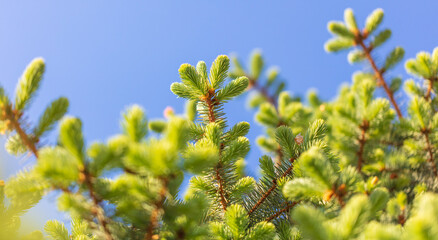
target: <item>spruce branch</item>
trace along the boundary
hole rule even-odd
[[[248,90],[252,90],[253,89],[263,95],[270,103],[276,107],[277,107],[277,102],[276,98],[272,95],[269,94],[268,89],[266,85],[262,86],[259,84],[259,80],[258,82],[257,79],[252,78],[248,76],[249,82]]]
[[[164,204],[168,190],[169,178],[167,177],[160,177],[161,185],[162,185],[159,194],[157,201],[154,204],[154,208],[151,214],[148,227],[145,235],[144,240],[148,240],[159,239],[159,235],[154,235],[154,231],[158,228],[159,222],[159,216]]]
[[[262,197],[251,207],[248,213],[248,215],[251,215],[254,211],[258,210],[257,209],[269,196],[278,186],[278,180],[287,176],[292,172],[293,168],[293,164],[296,158],[290,158],[289,161],[291,163],[290,165],[284,173],[279,177],[274,178],[272,181],[272,185],[267,191],[263,193]]]
[[[369,124],[367,120],[363,120],[362,124],[359,127],[361,130],[360,138],[358,139],[359,145],[359,149],[357,153],[358,158],[357,169],[360,173],[361,172],[363,163],[364,163],[364,156],[363,158],[365,143],[366,145],[366,133],[369,127]]]
[[[20,118],[22,115],[20,111],[13,109],[9,104],[3,111],[7,120],[9,121],[13,129],[16,131],[23,143],[31,152],[35,157],[38,161],[38,149],[35,143],[38,142],[38,139],[33,139],[25,132],[20,123]],[[113,240],[110,232],[109,231],[105,217],[98,209],[100,208],[99,204],[100,202],[97,198],[93,190],[93,186],[91,181],[91,177],[85,169],[82,173],[84,177],[84,181],[88,187],[89,193],[94,205],[95,209],[92,213],[95,215],[99,222],[102,226],[104,230],[107,240]],[[65,193],[72,194],[72,193],[69,189],[64,187],[58,188]]]
[[[227,211],[227,202],[226,195],[224,190],[224,186],[225,184],[222,176],[221,169],[222,166],[221,159],[223,147],[222,146],[219,150],[219,156],[220,156],[218,164],[214,167],[215,174],[216,180],[218,184],[218,192],[220,196],[220,201],[223,211]],[[207,116],[208,116],[209,123],[215,123],[217,120],[215,113],[214,104],[219,104],[219,103],[215,98],[215,94],[214,96],[215,91],[213,88],[206,93],[207,94],[200,99],[203,100],[207,106],[208,110]]]
[[[430,164],[432,168],[432,172],[433,172],[435,178],[437,178],[438,176],[438,172],[436,164],[434,157],[433,150],[429,137],[430,130],[425,128],[424,127],[421,131],[421,132],[425,138],[426,142],[426,149],[429,155],[428,159],[427,160]]]
[[[9,106],[8,105],[4,111],[6,114],[6,119],[8,120],[12,127],[17,133],[20,137],[23,143],[33,154],[37,159],[38,157],[38,151],[35,142],[39,141],[37,139],[33,139],[25,132],[20,123],[20,117],[23,115],[17,110],[11,108],[13,107]]]
[[[359,45],[364,53],[366,58],[370,64],[378,81],[379,85],[383,87],[391,103],[395,109],[399,119],[403,118],[403,116],[399,107],[394,97],[394,95],[391,89],[390,89],[383,76],[384,69],[379,69],[376,64],[375,61],[371,55],[371,52],[373,48],[374,47],[370,46],[369,47],[365,45],[364,40],[365,39],[367,34],[364,32],[362,35],[359,31],[355,36],[355,44],[359,44]]]
[[[222,208],[225,212],[227,209],[227,201],[225,197],[224,187],[224,183],[221,174],[221,164],[219,163],[215,168],[215,173],[216,179],[218,183],[218,189],[220,196]]]
[[[108,227],[108,223],[106,219],[105,214],[102,212],[103,210],[100,205],[101,201],[96,195],[92,181],[92,177],[89,173],[85,167],[82,172],[81,172],[84,178],[84,182],[87,186],[89,195],[92,200],[93,204],[92,214],[95,215],[99,223],[102,227],[104,231],[105,237],[106,240],[112,240],[114,239]]]
[[[298,204],[300,202],[287,202],[286,206],[283,208],[279,210],[272,215],[268,217],[265,221],[268,222],[272,221],[272,220],[277,218],[278,217],[282,214],[289,211],[292,208]]]

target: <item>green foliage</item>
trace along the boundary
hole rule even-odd
[[[83,162],[84,160],[84,141],[82,133],[82,122],[78,118],[70,117],[65,117],[60,125],[60,134],[59,139],[61,143],[66,150],[80,161]]]
[[[224,55],[219,55],[208,70],[205,62],[199,61],[196,66],[183,63],[179,69],[181,82],[171,84],[171,91],[177,96],[188,100],[183,114],[177,114],[169,106],[165,111],[165,118],[148,121],[142,107],[134,104],[122,113],[121,132],[107,141],[88,144],[82,132],[82,121],[74,117],[64,117],[68,107],[68,100],[62,97],[52,102],[43,113],[35,126],[30,126],[23,117],[41,82],[44,66],[42,59],[33,60],[19,81],[14,105],[10,101],[4,89],[0,88],[0,131],[8,134],[6,149],[16,155],[30,151],[37,161],[33,167],[17,174],[6,181],[0,180],[0,239],[147,239],[325,239],[436,239],[438,226],[438,172],[437,167],[438,145],[438,101],[436,97],[438,76],[438,47],[431,53],[421,52],[405,63],[406,71],[419,79],[405,81],[397,76],[388,81],[388,73],[404,58],[404,49],[397,47],[387,55],[381,65],[377,64],[372,53],[390,39],[391,29],[377,30],[383,19],[383,11],[377,8],[366,20],[364,29],[360,29],[352,9],[344,11],[344,22],[331,21],[327,28],[335,37],[324,45],[328,53],[349,49],[348,59],[350,63],[369,62],[372,72],[358,72],[354,74],[352,83],[341,88],[337,97],[330,101],[323,101],[313,89],[304,100],[283,90],[285,86],[277,68],[266,69],[264,58],[258,50],[251,55],[247,70],[236,57],[232,58],[233,68],[229,73],[230,59]],[[240,122],[228,127],[223,105],[249,91],[249,106],[256,109],[255,119],[265,131],[256,141],[265,153],[259,160],[260,171],[257,179],[247,175],[245,160],[252,145],[246,136],[251,128],[248,122]],[[51,190],[58,190],[57,207],[72,217],[70,233],[63,223],[54,220],[48,221],[44,228],[46,235],[38,231],[27,234],[19,233],[20,217]],[[57,146],[42,146],[40,139],[60,121],[59,140]],[[410,98],[400,112],[397,93],[402,86]],[[182,182],[189,177],[191,182],[184,193]],[[389,99],[376,95],[381,86]],[[148,137],[149,129],[156,133]]]
[[[65,227],[64,224],[59,222],[55,220],[49,220],[46,224],[44,228],[46,233],[52,238],[50,239],[59,240],[68,240],[70,239],[68,231]]]
[[[376,30],[378,26],[379,26],[383,19],[384,13],[382,9],[376,9],[367,17],[365,25],[365,29],[367,32],[369,34]]]
[[[123,132],[130,137],[131,140],[138,142],[143,138],[146,136],[148,128],[146,117],[144,111],[141,107],[137,105],[132,105],[124,114],[124,119],[121,124],[123,129]]]
[[[55,123],[61,119],[66,113],[68,109],[69,103],[67,98],[61,97],[51,103],[45,110],[43,114],[40,118],[37,125],[33,131],[35,136],[40,137],[46,132],[52,130],[52,127],[53,129]]]
[[[15,105],[17,110],[20,110],[24,109],[35,94],[40,85],[45,69],[45,64],[43,58],[36,58],[29,64],[20,79],[16,91]]]

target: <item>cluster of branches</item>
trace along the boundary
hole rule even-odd
[[[329,22],[328,29],[335,37],[324,45],[328,53],[351,49],[347,59],[352,63],[365,62],[371,66],[370,71],[354,73],[352,84],[344,87],[333,101],[323,101],[312,91],[305,101],[284,91],[285,82],[280,79],[277,68],[270,68],[263,77],[265,66],[261,53],[257,51],[251,57],[248,71],[237,58],[233,58],[234,67],[229,73],[230,59],[224,55],[218,56],[209,69],[203,60],[194,65],[182,64],[179,70],[181,81],[171,84],[171,92],[188,101],[185,113],[179,115],[166,108],[165,119],[149,120],[140,106],[134,105],[123,111],[121,123],[122,132],[103,143],[86,144],[80,119],[66,116],[68,101],[63,97],[50,103],[34,127],[26,118],[27,108],[39,87],[44,71],[43,59],[33,60],[19,81],[13,102],[0,87],[0,131],[8,136],[6,148],[10,154],[19,155],[29,152],[36,160],[36,165],[5,181],[0,181],[0,239],[174,239],[438,239],[438,174],[437,170],[438,138],[438,47],[431,53],[422,52],[405,63],[407,72],[417,79],[404,81],[404,90],[410,98],[407,109],[400,108],[396,95],[403,83],[401,78],[390,78],[391,70],[404,58],[404,50],[399,46],[389,53],[381,66],[375,62],[374,52],[391,37],[390,29],[378,30],[383,18],[383,11],[379,8],[369,15],[363,28],[359,28],[352,10],[347,8],[343,22]],[[260,176],[257,180],[245,173],[245,158],[251,147],[246,136],[250,127],[246,121],[228,127],[223,104],[249,91],[249,106],[256,110],[255,119],[266,131],[256,141],[266,154],[260,158]],[[55,220],[46,222],[44,232],[19,233],[20,217],[46,194],[54,190],[58,192],[57,208],[70,214],[72,220],[70,233],[65,224]],[[56,146],[42,146],[41,139],[59,122],[59,136]],[[187,191],[181,192],[184,176],[191,176]],[[385,96],[375,96],[378,88],[384,89]],[[156,133],[148,137],[150,130]]]

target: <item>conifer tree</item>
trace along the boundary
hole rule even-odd
[[[364,62],[370,65],[371,72],[354,73],[351,85],[344,86],[333,101],[322,101],[314,91],[309,92],[306,101],[285,91],[285,81],[281,80],[278,68],[270,68],[264,77],[265,62],[259,50],[250,57],[248,71],[235,56],[232,60],[234,66],[230,72],[230,59],[224,55],[219,55],[209,68],[202,60],[194,66],[183,63],[179,69],[180,80],[169,87],[176,97],[187,99],[185,113],[177,114],[171,108],[165,109],[165,118],[149,120],[143,108],[138,105],[129,106],[121,115],[121,132],[105,142],[88,143],[82,131],[82,121],[76,117],[66,116],[68,100],[61,97],[47,107],[35,125],[27,120],[28,108],[41,84],[45,63],[39,58],[32,61],[20,78],[13,101],[0,86],[0,129],[7,137],[6,149],[13,155],[30,154],[36,159],[35,165],[0,183],[0,239],[147,239],[231,239],[235,240],[276,239],[438,239],[438,172],[437,168],[438,142],[438,99],[438,47],[432,53],[422,52],[405,63],[406,71],[416,79],[404,81],[404,92],[409,96],[409,104],[403,109],[397,94],[403,84],[402,78],[390,78],[389,71],[404,58],[404,50],[398,46],[388,54],[383,64],[377,64],[373,53],[392,36],[389,29],[379,30],[384,14],[380,8],[372,12],[361,29],[352,10],[346,9],[343,22],[330,22],[327,29],[336,36],[325,44],[328,53],[351,49],[347,58],[350,63]],[[259,158],[260,178],[245,175],[245,161],[251,145],[246,137],[250,124],[243,121],[229,127],[223,105],[248,91],[248,105],[256,110],[255,119],[266,131],[256,141],[265,154]],[[57,219],[48,221],[43,230],[24,234],[19,233],[20,217],[50,191],[57,191],[57,208],[71,216],[70,229]],[[60,122],[57,144],[42,144],[41,139]],[[181,192],[183,177],[191,177],[187,192]],[[382,87],[385,95],[380,97],[375,91]]]

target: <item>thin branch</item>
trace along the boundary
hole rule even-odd
[[[261,86],[259,85],[257,80],[252,78],[248,77],[249,81],[249,85],[248,89],[254,89],[260,93],[272,104],[276,107],[277,107],[277,102],[274,96],[272,96],[269,94],[267,89],[266,86]]]
[[[429,83],[425,97],[425,99],[428,101],[429,100],[431,96],[431,92],[432,90],[433,84],[432,80],[429,80]]]
[[[208,115],[210,124],[211,123],[216,122],[216,118],[214,112],[214,103],[212,99],[210,98],[213,97],[209,94],[208,93],[204,100],[207,105],[208,109]]]
[[[162,186],[159,193],[159,197],[155,204],[154,210],[152,212],[150,218],[150,222],[145,235],[144,240],[160,239],[159,238],[159,236],[155,235],[154,234],[154,230],[158,228],[159,218],[160,212],[163,207],[164,201],[165,201],[168,188],[169,179],[167,177],[163,177],[161,178]]]
[[[251,209],[248,213],[248,215],[250,215],[265,201],[268,197],[277,187],[277,180],[284,177],[288,175],[292,172],[293,168],[293,164],[295,160],[295,158],[291,158],[289,161],[291,162],[291,164],[287,170],[283,173],[281,177],[277,178],[275,178],[272,180],[273,184],[263,195]]]
[[[38,142],[38,139],[32,141],[30,137],[26,133],[21,126],[19,120],[21,115],[18,110],[13,110],[9,105],[9,113],[11,114],[6,114],[6,117],[9,121],[15,131],[16,131],[23,143],[30,151],[35,157],[38,161],[38,149],[34,142]],[[104,215],[98,210],[99,202],[97,198],[94,193],[93,188],[91,181],[90,176],[86,171],[83,171],[85,183],[87,184],[89,192],[90,197],[92,198],[95,209],[93,212],[104,229],[106,240],[113,240],[108,228]],[[74,194],[68,189],[63,187],[59,189],[65,193]]]
[[[99,223],[103,228],[106,240],[113,240],[113,238],[109,229],[108,226],[105,215],[99,210],[101,210],[100,203],[101,201],[95,194],[94,188],[92,183],[91,176],[85,168],[82,172],[84,176],[84,182],[87,186],[90,197],[92,199],[93,203],[93,208],[94,208],[92,212],[96,217]]]
[[[276,218],[285,212],[290,211],[288,210],[298,204],[298,202],[294,202],[290,203],[288,202],[286,206],[282,209],[278,211],[274,214],[269,217],[264,221],[269,222]]]
[[[367,131],[369,127],[369,125],[368,121],[364,120],[362,124],[359,126],[361,130],[361,134],[359,140],[358,138],[359,145],[359,149],[357,153],[358,157],[357,169],[360,173],[361,171],[364,160],[363,154],[366,141],[366,137],[365,136]]]
[[[38,159],[38,151],[34,141],[33,142],[29,136],[28,136],[19,123],[20,115],[18,111],[10,109],[10,111],[6,111],[10,113],[11,114],[6,114],[6,116],[13,128],[17,133],[21,139],[24,145],[32,152],[34,156]]]
[[[220,196],[222,208],[225,212],[227,208],[227,201],[225,197],[224,184],[221,174],[220,170],[221,166],[221,162],[220,159],[218,164],[215,168],[215,172],[216,180],[218,183],[218,191]],[[214,90],[210,91],[207,94],[203,99],[206,104],[207,104],[208,110],[208,116],[210,123],[216,122],[216,119],[214,111],[214,106],[215,102],[214,97]],[[222,149],[221,147],[219,154],[221,155]]]
[[[436,164],[434,158],[432,146],[429,137],[429,131],[431,130],[426,129],[422,129],[421,131],[425,138],[426,142],[426,149],[429,155],[429,158],[426,160],[431,164],[432,168],[432,171],[435,177],[438,177],[438,173]]]
[[[216,178],[218,182],[219,188],[219,192],[221,200],[221,204],[224,211],[226,211],[227,207],[227,202],[224,193],[223,184],[224,186],[223,180],[220,173],[220,168],[218,165],[215,170],[216,170]]]
[[[397,103],[394,98],[393,93],[387,84],[383,76],[383,71],[378,68],[374,60],[371,55],[371,53],[372,47],[367,47],[364,42],[366,35],[365,33],[365,36],[359,32],[356,35],[355,40],[356,44],[359,44],[365,54],[365,56],[369,62],[378,80],[379,85],[381,85],[384,89],[389,98],[390,101],[395,109],[399,119],[403,118],[403,116],[399,107]]]

